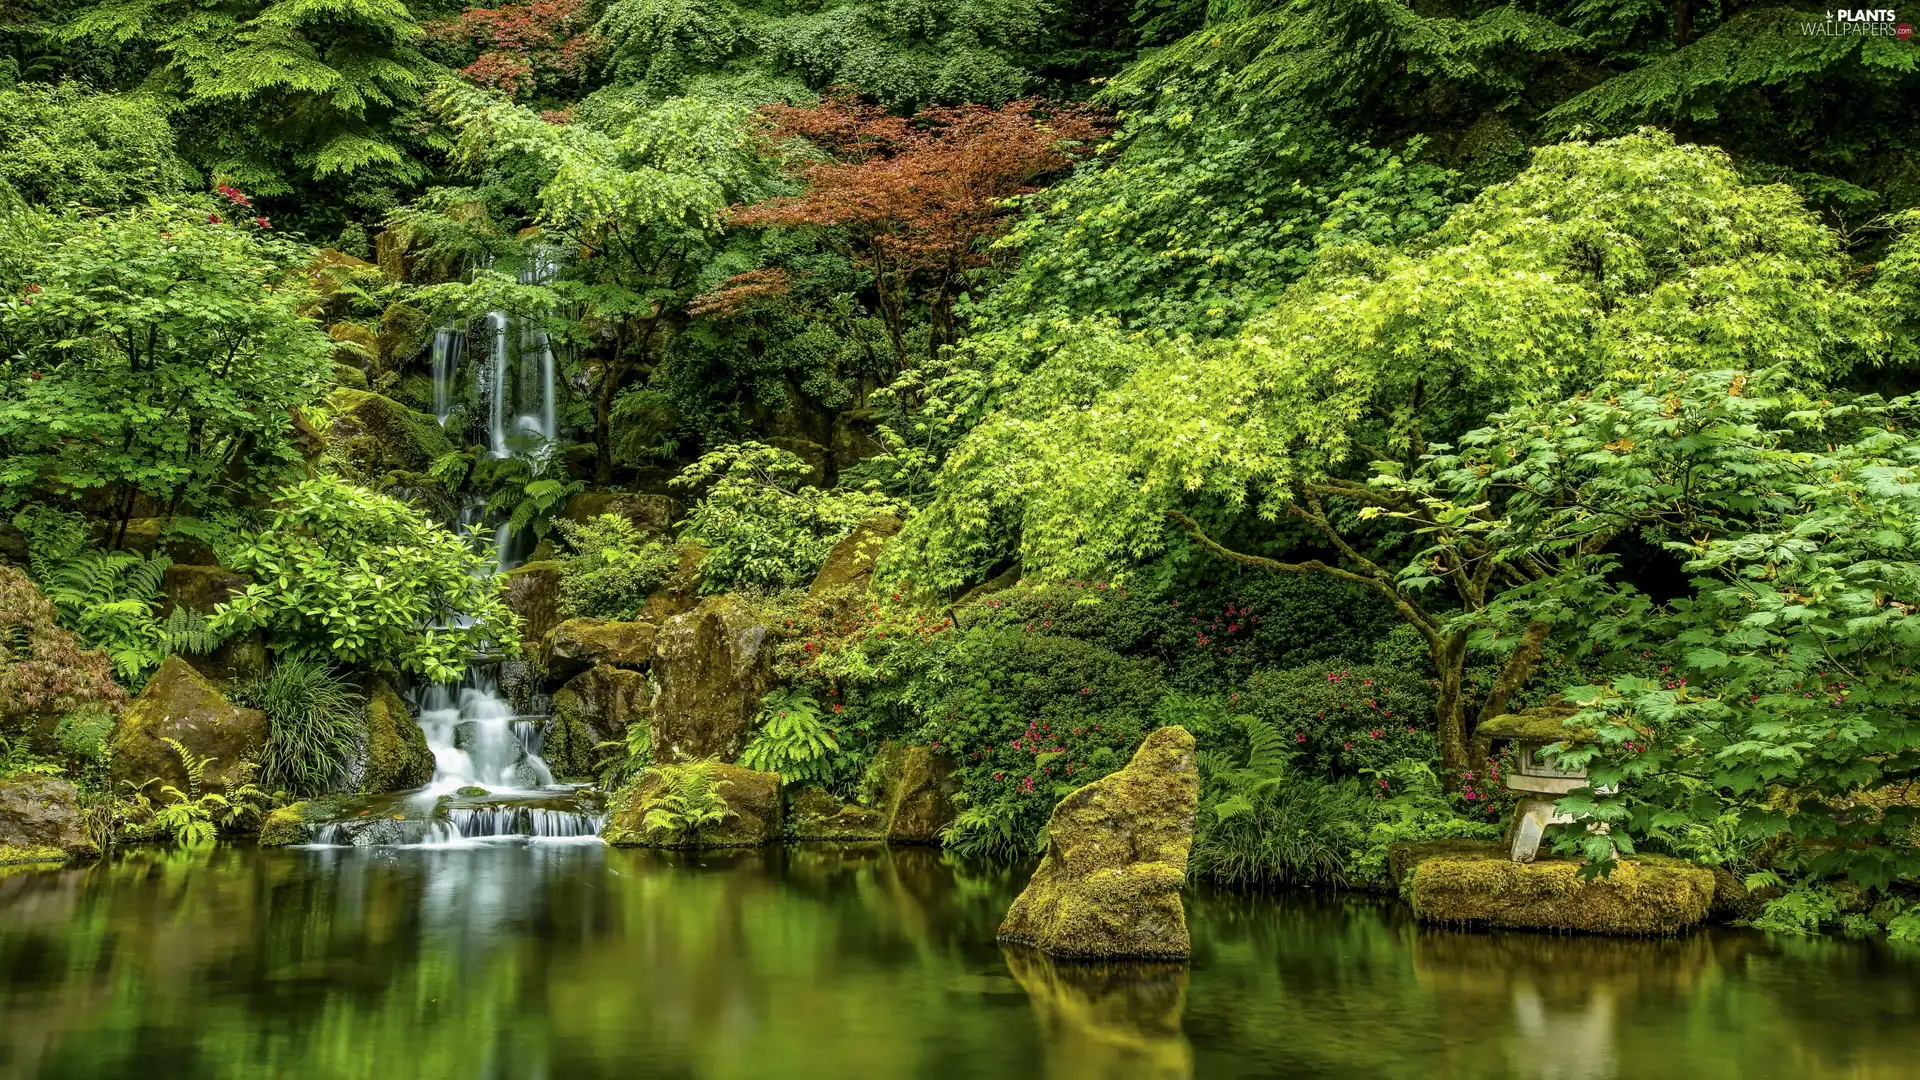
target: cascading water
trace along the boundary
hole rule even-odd
[[[548,717],[521,715],[499,691],[496,673],[476,664],[461,684],[426,686],[415,694],[419,722],[436,762],[433,780],[421,790],[354,810],[351,816],[319,829],[318,840],[327,844],[443,844],[491,838],[593,838],[604,820],[592,791],[558,783],[540,753],[541,732]],[[504,311],[486,315],[486,369],[481,375],[488,411],[489,452],[497,459],[528,457],[543,460],[558,432],[555,395],[555,359],[547,333],[536,328],[518,328]],[[465,335],[451,327],[435,333],[431,356],[435,414],[444,427],[452,413]],[[517,563],[513,532],[502,522],[494,532],[494,572],[504,572]],[[474,497],[459,509],[458,523],[463,532],[479,527],[487,514],[484,501]],[[550,281],[558,268],[550,257],[540,256],[519,277],[524,285]]]
[[[454,328],[446,327],[436,331],[431,350],[432,391],[435,416],[441,426],[445,427],[452,413],[455,382],[465,335]]]
[[[419,710],[419,721],[436,761],[435,777],[423,793],[428,796],[451,795],[463,788],[479,787],[494,791],[525,791],[552,787],[555,779],[539,752],[539,726],[532,718],[520,717],[499,693],[492,679],[470,675],[467,684],[454,689],[442,684],[426,688]]]

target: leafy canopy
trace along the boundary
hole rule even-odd
[[[203,205],[157,203],[101,215],[20,213],[0,218],[0,505],[47,493],[87,498],[108,489],[129,508],[135,492],[167,504],[209,507],[253,492],[297,462],[290,412],[316,398],[331,373],[332,344],[302,309],[312,297],[307,278],[292,271],[304,262],[304,249],[250,225],[229,224]]]
[[[1433,233],[1400,252],[1357,245],[1330,250],[1278,306],[1228,341],[1148,343],[1095,325],[1047,361],[956,449],[936,484],[937,497],[887,553],[892,573],[949,589],[984,571],[1016,537],[1028,572],[1089,577],[1111,572],[1161,548],[1166,514],[1182,508],[1275,520],[1312,495],[1355,495],[1345,477],[1363,460],[1409,461],[1501,404],[1551,399],[1603,375],[1681,367],[1786,365],[1805,377],[1831,376],[1882,346],[1833,237],[1786,187],[1744,184],[1723,154],[1646,133],[1597,144],[1571,143],[1542,150],[1528,172],[1477,197]]]

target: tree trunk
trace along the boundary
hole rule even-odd
[[[1464,634],[1453,634],[1444,637],[1428,651],[1440,678],[1435,710],[1442,760],[1442,781],[1448,791],[1460,790],[1466,773],[1472,769],[1466,725],[1466,697],[1464,683],[1464,672],[1466,657],[1466,638]]]

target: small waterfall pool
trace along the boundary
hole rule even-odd
[[[472,846],[479,843],[568,841],[598,844],[605,817],[599,792],[589,786],[557,782],[539,750],[547,716],[520,714],[499,689],[495,677],[479,668],[458,686],[436,685],[421,688],[416,695],[418,721],[437,763],[431,783],[414,791],[339,800],[336,818],[317,827],[313,847],[359,847]]]

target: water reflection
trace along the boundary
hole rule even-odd
[[[1185,1080],[1193,1075],[1193,1053],[1182,1027],[1189,973],[1186,964],[1062,963],[1026,948],[1006,948],[1003,953],[1010,972],[1029,996],[1043,1039],[1048,1076],[1066,1080]]]
[[[1416,926],[1396,904],[1298,895],[1267,898],[1203,892],[1189,902],[1196,952],[1192,966],[1061,965],[1029,952],[1001,951],[991,936],[1024,871],[956,863],[933,851],[856,846],[695,855],[542,843],[454,850],[138,852],[70,871],[0,872],[0,1077],[451,1077],[1053,1077],[1070,1080],[1116,1077],[1718,1078],[1911,1076],[1920,1042],[1920,966],[1872,943],[1720,933],[1651,941],[1460,933]]]

